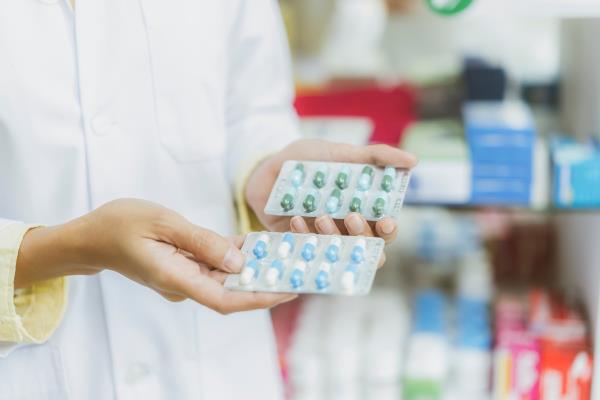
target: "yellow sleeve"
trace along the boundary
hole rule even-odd
[[[23,343],[41,343],[48,339],[58,325],[64,313],[67,301],[67,279],[63,277],[37,283],[28,288],[14,290],[14,279],[16,262],[20,245],[24,235],[27,231],[36,226],[19,223],[11,223],[0,230],[0,341]]]
[[[261,231],[266,229],[260,222],[245,200],[245,190],[247,181],[257,165],[267,157],[264,155],[256,158],[254,161],[249,163],[242,168],[240,173],[237,175],[234,190],[235,188],[235,200],[237,212],[238,233],[244,235],[252,231]]]

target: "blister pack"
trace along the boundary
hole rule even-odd
[[[251,291],[363,295],[370,291],[380,258],[384,248],[384,240],[376,237],[264,232],[253,232],[247,235],[241,250],[246,257],[246,263],[240,274],[231,274],[226,279],[224,287],[237,290]]]
[[[275,215],[315,217],[326,213],[335,219],[342,219],[352,212],[361,213],[368,221],[376,221],[388,216],[396,219],[402,206],[410,175],[409,170],[390,167],[383,168],[372,165],[348,163],[303,161],[291,161],[284,162],[265,207],[265,214]]]

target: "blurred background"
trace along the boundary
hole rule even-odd
[[[401,218],[399,239],[388,247],[386,265],[378,274],[373,292],[364,298],[308,297],[274,308],[272,314],[278,340],[281,367],[289,399],[535,399],[572,400],[600,397],[600,368],[594,368],[594,345],[597,341],[600,268],[600,0],[280,0],[291,48],[297,93],[295,102],[304,136],[354,143],[386,143],[415,153],[421,161],[414,171]]]

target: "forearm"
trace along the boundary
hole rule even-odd
[[[33,228],[26,233],[19,249],[16,266],[14,284],[16,288],[28,287],[37,282],[68,275],[87,274],[98,272],[101,268],[90,263],[87,256],[87,243],[90,238],[85,238],[83,226],[85,222],[80,218],[61,225],[46,227]]]

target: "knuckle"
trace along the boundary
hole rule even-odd
[[[200,250],[210,249],[215,247],[219,243],[218,235],[211,231],[200,228],[193,230],[192,237],[192,241],[196,247]]]
[[[170,288],[174,286],[175,282],[175,280],[173,274],[167,271],[160,271],[155,274],[154,278],[154,282],[157,287],[162,288]]]

